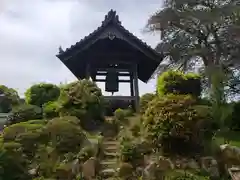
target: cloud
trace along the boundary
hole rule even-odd
[[[160,7],[160,0],[133,0],[129,1],[123,0],[114,1],[110,0],[20,0],[0,0],[0,78],[0,83],[17,89],[22,96],[27,87],[34,83],[41,82],[46,82],[57,83],[75,80],[75,78],[72,74],[55,56],[58,51],[59,44],[66,48],[75,43],[85,36],[89,34],[99,26],[105,15],[111,9],[116,10],[124,26],[134,34],[154,47],[159,41],[159,35],[145,34],[141,32],[145,25],[148,17]],[[140,83],[140,94],[147,92],[154,91],[155,86],[154,81],[147,84]],[[130,94],[125,90],[124,86],[120,86],[120,94]]]

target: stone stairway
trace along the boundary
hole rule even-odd
[[[103,141],[103,146],[104,156],[100,163],[101,165],[101,171],[100,173],[104,180],[105,179],[109,179],[109,180],[114,178],[116,173],[117,163],[118,159],[118,155],[117,153],[119,144],[117,140],[113,138],[104,138]]]

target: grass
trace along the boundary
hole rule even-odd
[[[216,136],[216,140],[218,144],[224,144],[224,137],[230,141],[230,145],[240,147],[240,132],[234,131],[229,131],[231,132],[223,133],[218,133]]]

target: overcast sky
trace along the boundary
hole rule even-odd
[[[153,47],[155,47],[160,38],[159,34],[151,34],[142,32],[149,16],[157,10],[161,4],[160,0],[0,0],[0,83],[8,86],[17,89],[21,97],[28,87],[35,83],[42,82],[49,82],[57,84],[61,82],[67,82],[77,80],[72,74],[60,61],[55,55],[58,53],[58,47],[61,45],[64,49],[75,43],[98,27],[106,14],[111,9],[116,10],[123,25],[127,29],[144,41]],[[140,82],[140,94],[155,91],[155,79],[146,84]],[[120,86],[120,93],[123,95],[129,95],[129,90],[124,86]]]

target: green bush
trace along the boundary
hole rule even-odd
[[[35,156],[35,153],[40,143],[42,143],[42,141],[41,137],[44,125],[42,122],[42,124],[38,123],[34,123],[34,121],[29,121],[31,122],[23,122],[11,125],[5,128],[3,132],[3,136],[4,144],[6,145],[7,142],[11,142],[19,144],[24,153],[29,161]]]
[[[154,99],[156,95],[152,93],[147,93],[143,95],[140,99],[140,112],[143,113],[145,112],[148,107],[148,103]]]
[[[121,161],[124,162],[130,163],[133,167],[137,167],[143,165],[144,163],[144,155],[148,154],[152,152],[152,147],[147,141],[133,142],[135,141],[131,138],[127,137],[123,137],[121,141],[120,152]]]
[[[49,102],[44,104],[43,107],[43,117],[49,119],[54,118],[59,116],[59,110],[60,106],[59,106],[58,102],[54,101],[56,102]]]
[[[33,105],[23,104],[18,106],[17,106],[13,108],[10,115],[7,117],[7,121],[6,124],[9,125],[13,124],[30,120],[38,119],[42,119],[42,111],[40,107]]]
[[[60,154],[70,152],[78,152],[84,145],[84,144],[87,140],[86,136],[81,128],[80,129],[79,120],[75,117],[62,117],[60,118],[55,118],[49,121],[46,126],[44,130],[44,133],[48,136],[50,141],[52,145],[56,150],[56,151],[60,153]]]
[[[155,98],[149,105],[149,107],[145,113],[143,118],[144,120],[144,125],[148,133],[149,138],[157,148],[161,148],[165,153],[188,154],[192,152],[197,153],[202,150],[203,141],[211,137],[211,124],[212,120],[210,108],[208,106],[198,105],[196,99],[191,97],[190,95],[166,95],[168,96]]]
[[[30,180],[33,178],[28,174],[27,170],[26,161],[21,155],[21,153],[20,151],[15,153],[12,151],[7,150],[3,145],[0,149],[0,179],[3,180]]]
[[[126,117],[125,111],[122,109],[118,108],[114,113],[114,115],[115,119],[120,121],[124,121]]]
[[[199,97],[201,93],[201,79],[199,75],[191,73],[185,74],[183,72],[179,71],[174,71],[170,70],[170,71],[165,72],[161,75],[158,77],[157,86],[157,91],[158,95],[163,96],[167,94],[184,94],[182,95],[190,94],[196,97]]]
[[[41,107],[42,107],[42,105],[50,101],[54,101],[57,100],[60,94],[60,90],[58,86],[52,84],[46,83],[40,83],[32,86],[25,92],[26,102],[29,104],[35,105]]]
[[[133,136],[135,137],[139,137],[141,132],[141,126],[138,124],[134,124],[130,129],[132,133]]]
[[[7,113],[11,111],[12,107],[13,107],[19,104],[20,102],[20,98],[16,90],[15,90],[11,88],[9,88],[3,85],[0,85],[0,113]]]
[[[59,98],[58,102],[60,106],[59,110],[61,116],[69,115],[78,117],[81,121],[83,127],[87,128],[91,128],[92,127],[97,123],[101,122],[104,118],[103,119],[104,112],[104,108],[103,97],[101,91],[94,82],[86,80],[82,80],[80,81],[74,82],[67,85],[61,90],[61,94]]]

